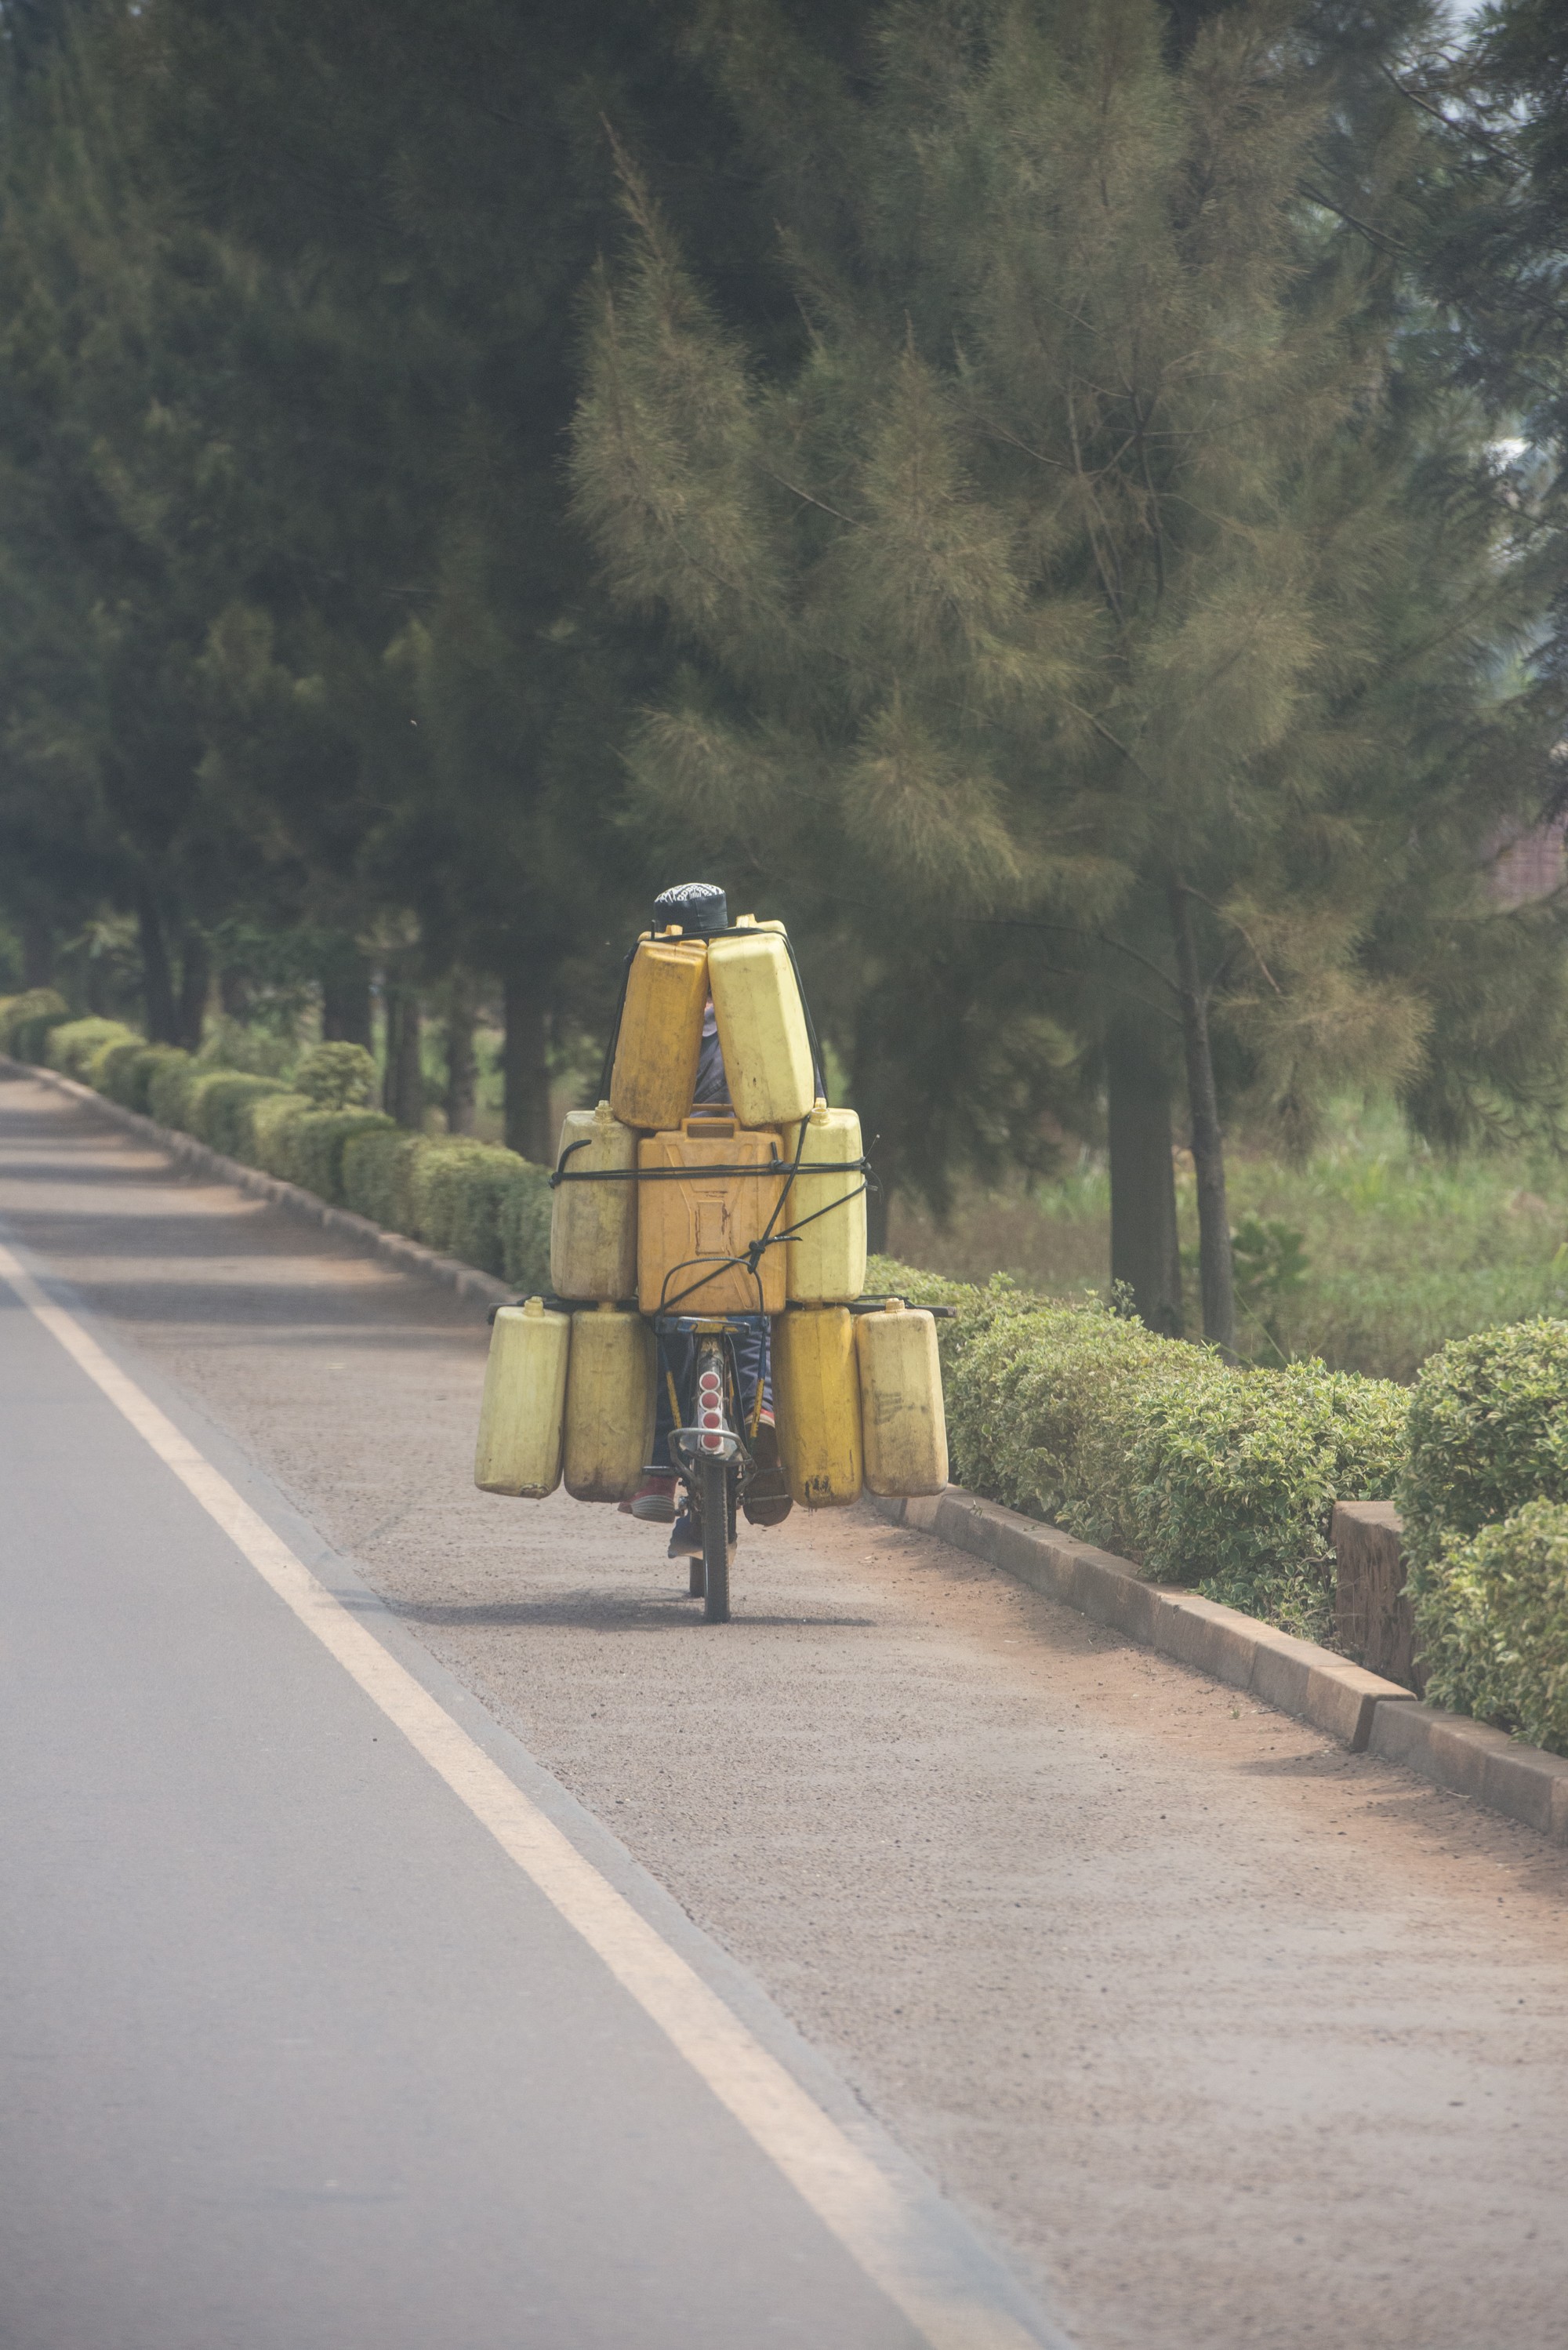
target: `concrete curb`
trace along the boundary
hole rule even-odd
[[[1443,1786],[1562,1842],[1568,1842],[1568,1761],[1521,1743],[1501,1731],[1423,1703],[1411,1691],[1318,1646],[1293,1638],[1229,1607],[1143,1580],[1133,1564],[951,1485],[940,1496],[905,1501],[867,1498],[881,1516],[973,1555],[1098,1623],[1313,1725],[1351,1749],[1398,1762]]]
[[[348,1211],[333,1206],[306,1191],[223,1156],[194,1139],[161,1126],[59,1073],[0,1055],[0,1077],[36,1079],[161,1150],[193,1173],[230,1184],[401,1269],[434,1281],[484,1308],[510,1301],[516,1292],[504,1283]]]
[[[1313,1724],[1356,1752],[1366,1750],[1381,1703],[1415,1704],[1412,1693],[1317,1646],[1284,1634],[1234,1609],[1145,1580],[1132,1564],[1002,1507],[953,1487],[931,1499],[873,1503],[880,1513],[977,1555],[1103,1625]]]

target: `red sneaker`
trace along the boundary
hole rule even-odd
[[[641,1521],[666,1523],[673,1523],[676,1515],[675,1494],[676,1480],[673,1472],[649,1477],[631,1499],[619,1504],[619,1511]]]

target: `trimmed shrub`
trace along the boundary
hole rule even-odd
[[[315,1109],[292,1120],[287,1128],[289,1155],[293,1171],[291,1180],[335,1204],[343,1204],[343,1150],[349,1140],[362,1134],[397,1130],[393,1120],[372,1109],[349,1107],[337,1109]]]
[[[377,1066],[374,1057],[363,1045],[335,1040],[316,1045],[303,1055],[295,1072],[294,1089],[312,1099],[321,1108],[340,1109],[364,1107],[370,1102],[377,1083]]]
[[[1128,1487],[1120,1473],[1131,1435],[1125,1418],[1130,1405],[1169,1383],[1180,1389],[1235,1376],[1200,1348],[1158,1338],[1140,1324],[1114,1316],[1100,1308],[1035,1300],[994,1287],[961,1314],[947,1371],[949,1429],[956,1476],[973,1489],[1038,1518],[1065,1524],[1068,1513],[1081,1512],[1093,1522],[1085,1537],[1128,1553],[1136,1547]]]
[[[152,1100],[152,1087],[159,1072],[171,1064],[182,1067],[189,1065],[191,1056],[181,1048],[163,1045],[143,1046],[131,1062],[128,1078],[124,1079],[129,1107],[144,1115],[156,1118],[158,1115]]]
[[[49,1030],[68,1021],[71,1015],[64,998],[52,987],[27,991],[7,1000],[4,1025],[0,1030],[0,1048],[18,1060],[37,1063],[42,1059],[44,1045]]]
[[[147,1049],[145,1039],[137,1034],[119,1040],[109,1042],[91,1055],[86,1066],[86,1081],[110,1099],[130,1107],[130,1089],[132,1073],[139,1058]]]
[[[348,1138],[342,1149],[341,1198],[345,1205],[383,1225],[525,1288],[547,1288],[551,1198],[547,1173],[504,1149],[462,1138],[424,1137],[384,1123]]]
[[[190,1055],[178,1047],[162,1046],[149,1048],[159,1055],[157,1065],[149,1071],[142,1086],[146,1097],[148,1113],[159,1125],[185,1131],[185,1090],[196,1067]]]
[[[1415,1610],[1427,1669],[1428,1700],[1486,1721],[1559,1754],[1568,1754],[1568,1506],[1560,1501],[1536,1500],[1450,1547],[1424,1575]]]
[[[106,1045],[143,1041],[122,1022],[94,1016],[56,1024],[47,1036],[43,1056],[47,1066],[80,1082],[88,1082],[87,1064]]]
[[[1568,1502],[1568,1322],[1542,1317],[1449,1341],[1423,1368],[1415,1385],[1409,1414],[1407,1461],[1397,1492],[1407,1554],[1417,1570],[1434,1565],[1449,1545],[1504,1520],[1523,1504],[1538,1499]]]
[[[1380,1500],[1393,1493],[1401,1461],[1408,1397],[1397,1386],[1302,1362],[1277,1371],[1231,1372],[1210,1356],[1208,1376],[1140,1388],[1090,1453],[1111,1506],[1105,1514],[1126,1529],[1127,1545],[1149,1573],[1164,1580],[1198,1583],[1203,1596],[1263,1617],[1303,1637],[1323,1640],[1332,1633],[1335,1564],[1328,1535],[1334,1503],[1345,1495]],[[1093,1539],[1098,1496],[1093,1492],[1068,1513],[1070,1528]]]
[[[410,1179],[412,1159],[431,1147],[431,1139],[397,1128],[368,1131],[349,1139],[343,1147],[341,1190],[344,1205],[392,1231],[412,1233]]]
[[[197,1061],[184,1073],[180,1097],[180,1113],[178,1124],[182,1130],[201,1140],[209,1140],[205,1128],[205,1107],[209,1096],[239,1081],[271,1085],[272,1080],[254,1080],[225,1066],[208,1066]]]
[[[496,1223],[501,1250],[503,1277],[521,1294],[545,1294],[550,1288],[550,1238],[553,1199],[547,1170],[517,1157],[512,1180],[497,1204]]]
[[[411,1221],[405,1228],[425,1244],[500,1276],[504,1271],[504,1252],[498,1223],[499,1208],[527,1163],[509,1149],[463,1138],[434,1139],[410,1163],[408,1188]]]
[[[276,1078],[223,1070],[208,1073],[192,1081],[187,1091],[187,1108],[196,1120],[192,1130],[213,1149],[230,1158],[248,1159],[252,1145],[251,1114],[254,1104],[261,1097],[288,1093],[288,1087]]]
[[[877,1259],[869,1267],[867,1288],[960,1307],[958,1321],[940,1326],[954,1475],[972,1489],[1134,1559],[1153,1577],[1186,1585],[1310,1638],[1323,1638],[1331,1625],[1333,1565],[1327,1529],[1335,1499],[1386,1497],[1397,1475],[1407,1398],[1398,1387],[1301,1364],[1275,1373],[1231,1369],[1208,1348],[1166,1340],[1093,1303],[1079,1306],[1033,1298],[1000,1281],[980,1293]]]
[[[279,1179],[290,1181],[296,1180],[294,1171],[293,1134],[300,1122],[314,1113],[308,1098],[286,1090],[253,1093],[244,1102],[241,1156],[250,1164]]]

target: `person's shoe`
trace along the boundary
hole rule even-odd
[[[758,1427],[751,1447],[757,1467],[745,1491],[742,1506],[744,1515],[750,1524],[764,1528],[775,1526],[788,1517],[793,1506],[780,1455],[775,1428],[772,1422],[764,1419]]]
[[[666,1555],[671,1559],[701,1557],[702,1554],[701,1538],[690,1513],[683,1510],[675,1518]]]
[[[674,1475],[649,1478],[630,1500],[619,1505],[622,1511],[641,1521],[666,1523],[672,1522],[676,1515]]]

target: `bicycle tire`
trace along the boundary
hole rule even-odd
[[[730,1566],[731,1550],[727,1464],[720,1459],[704,1459],[700,1465],[704,1584],[704,1620],[710,1624],[730,1621]]]

